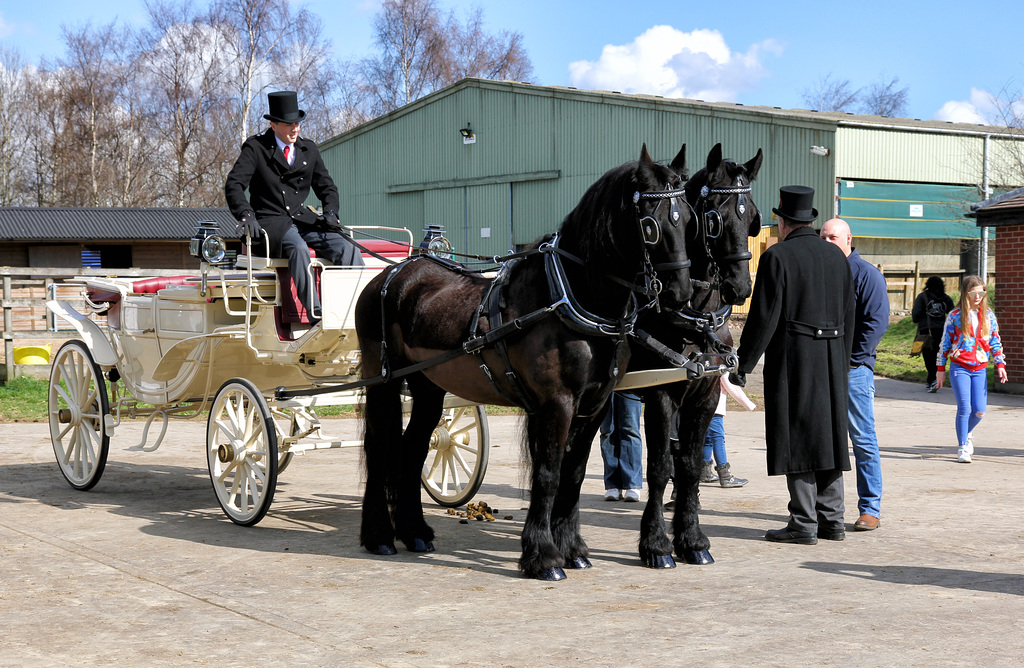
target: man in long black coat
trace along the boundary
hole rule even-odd
[[[742,384],[763,354],[768,475],[786,475],[790,496],[790,520],[785,528],[766,532],[769,541],[814,544],[819,538],[841,540],[845,537],[842,472],[850,470],[848,450],[848,376],[855,321],[855,300],[849,263],[841,250],[820,238],[810,224],[817,218],[811,187],[787,186],[780,189],[780,207],[772,210],[779,218],[779,236],[782,241],[769,248],[760,258],[751,306],[738,349],[740,364],[734,379]]]
[[[299,296],[308,310],[312,305],[311,318],[320,318],[320,302],[309,278],[309,249],[313,248],[319,256],[337,265],[363,265],[362,256],[354,246],[342,236],[338,213],[340,201],[338,191],[322,159],[316,144],[299,136],[300,124],[306,113],[298,108],[296,92],[280,91],[268,94],[269,113],[264,116],[272,125],[265,133],[249,137],[242,145],[240,154],[226,180],[225,195],[229,209],[239,222],[239,230],[257,242],[262,239],[262,229],[269,237],[271,257],[286,257]],[[304,204],[311,189],[322,203],[323,217],[319,216]]]

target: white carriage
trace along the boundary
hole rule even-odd
[[[48,416],[52,443],[61,472],[72,487],[86,491],[98,482],[104,470],[111,437],[124,418],[147,418],[141,442],[129,449],[155,451],[165,437],[169,420],[207,417],[206,453],[211,481],[221,508],[234,523],[252,526],[264,517],[273,499],[277,477],[295,456],[310,450],[357,446],[361,443],[329,436],[317,410],[323,406],[362,403],[361,389],[344,389],[359,379],[360,354],[354,327],[354,304],[362,289],[386,262],[368,255],[366,267],[338,267],[314,258],[310,265],[321,294],[322,321],[311,327],[304,306],[296,300],[286,261],[243,254],[234,262],[225,262],[223,240],[215,235],[216,223],[200,223],[191,244],[193,253],[202,258],[200,273],[175,277],[131,278],[78,278],[87,305],[82,314],[66,301],[49,301],[46,307],[75,327],[81,338],[66,342],[53,357],[49,383]],[[488,431],[483,407],[449,395],[422,476],[426,492],[441,505],[456,506],[467,502],[479,489],[488,461]],[[383,231],[407,237],[408,242],[362,242],[383,257],[406,258],[414,248],[412,234],[405,229],[357,227],[354,232]],[[329,393],[279,399],[274,396],[279,389],[312,388]],[[160,432],[150,444],[150,428],[159,420]],[[106,326],[99,325],[89,315],[106,315]]]

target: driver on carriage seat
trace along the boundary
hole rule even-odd
[[[268,93],[269,113],[264,116],[272,126],[263,133],[248,138],[243,144],[238,158],[226,179],[225,194],[228,207],[237,220],[239,234],[251,236],[254,242],[262,240],[262,229],[269,235],[270,256],[285,258],[303,305],[312,306],[310,315],[314,324],[321,318],[320,300],[309,278],[310,247],[320,256],[339,266],[364,265],[361,253],[342,233],[343,229],[338,216],[339,193],[321,157],[315,142],[299,137],[300,124],[306,113],[298,108],[296,91],[280,91]],[[318,216],[304,204],[311,188],[323,206],[323,216]],[[249,199],[244,195],[248,187]]]

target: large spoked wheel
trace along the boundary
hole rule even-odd
[[[48,397],[48,415],[52,444],[61,473],[72,487],[85,491],[96,485],[104,470],[108,454],[109,438],[106,428],[105,416],[109,413],[108,397],[104,377],[85,343],[77,339],[65,343],[58,351],[51,366]]]
[[[257,388],[248,380],[236,378],[225,382],[216,394],[208,419],[207,440],[210,477],[217,499],[225,514],[235,523],[244,526],[253,526],[265,516],[274,497],[278,472],[277,434],[267,402]]]
[[[441,506],[455,507],[469,502],[479,489],[487,468],[489,452],[489,436],[484,407],[478,405],[458,407],[445,410],[441,420],[431,436],[428,455],[421,476],[423,486],[430,497]]]

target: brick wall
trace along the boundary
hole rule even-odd
[[[1000,334],[1007,360],[1008,383],[1024,384],[1024,225],[999,227],[998,235],[1000,242],[996,252],[998,270],[996,274],[996,312],[1000,329]]]

